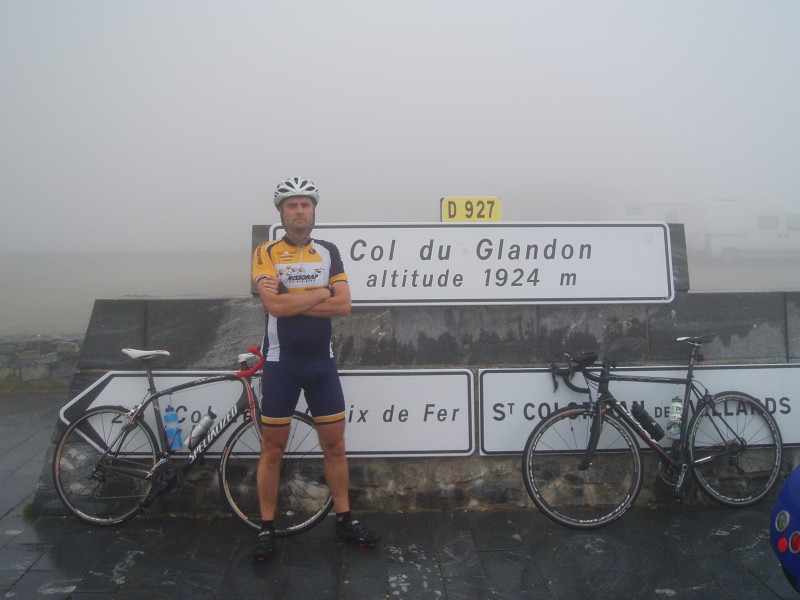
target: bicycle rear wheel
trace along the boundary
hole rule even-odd
[[[152,482],[144,478],[156,463],[156,440],[150,428],[140,420],[129,422],[126,409],[113,407],[99,407],[88,411],[70,425],[59,440],[53,459],[53,478],[56,492],[65,506],[72,514],[86,522],[96,525],[113,525],[128,520],[140,512],[140,503],[150,492]]]
[[[639,446],[628,426],[611,413],[604,413],[601,433],[590,466],[584,470],[578,468],[584,459],[595,414],[592,409],[585,407],[567,407],[548,416],[536,426],[530,435],[525,447],[522,466],[524,482],[531,499],[544,514],[557,523],[574,528],[589,529],[604,526],[621,517],[635,502],[643,483],[643,468]]]
[[[775,484],[780,471],[782,452],[782,439],[775,420],[758,400],[744,393],[731,391],[716,394],[710,402],[700,403],[688,427],[689,455],[693,475],[699,487],[714,500],[729,506],[745,506],[755,503],[766,495]]]
[[[304,414],[295,412],[281,467],[281,479],[275,518],[276,536],[282,537],[298,534],[313,527],[325,517],[333,506],[333,500],[325,479],[322,453],[312,419]],[[220,486],[225,502],[233,514],[251,529],[259,530],[261,522],[256,475],[260,452],[261,438],[258,428],[248,419],[236,429],[225,446],[219,468]]]

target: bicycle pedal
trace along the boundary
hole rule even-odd
[[[674,487],[671,494],[673,499],[678,503],[682,504],[686,497],[686,490],[682,480],[681,480],[679,484]]]

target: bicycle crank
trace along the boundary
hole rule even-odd
[[[163,462],[156,465],[149,478],[152,482],[151,492],[142,500],[140,507],[143,510],[149,507],[156,498],[163,494],[169,495],[174,493],[181,487],[184,477],[183,471],[177,466],[168,462]]]
[[[664,460],[661,460],[658,466],[660,475],[663,481],[668,485],[672,487],[678,485],[680,474],[672,465]]]
[[[677,442],[673,442],[673,445],[669,452],[669,459],[660,459],[658,467],[662,480],[668,485],[677,488],[681,482],[681,474],[679,469],[684,463],[680,446]]]
[[[673,497],[680,503],[682,503],[684,498],[684,485],[686,474],[688,470],[688,464],[685,463],[681,465],[681,470],[674,488]]]

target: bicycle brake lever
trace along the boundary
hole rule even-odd
[[[570,359],[568,362],[568,377],[569,381],[572,381],[573,377],[574,377],[575,371],[573,362],[570,357]]]
[[[553,393],[557,392],[558,386],[557,374],[558,366],[554,363],[550,363],[549,368],[553,382],[554,388]]]

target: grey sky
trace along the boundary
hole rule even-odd
[[[800,177],[797,160],[800,131],[800,3],[792,1],[469,1],[199,1],[141,2],[4,0],[0,5],[0,251],[37,250],[249,248],[250,224],[274,221],[270,195],[277,180],[294,173],[311,176],[322,190],[319,221],[438,221],[438,198],[456,195],[501,196],[505,221],[594,219],[602,202],[639,200],[692,202],[722,197],[799,203]]]

